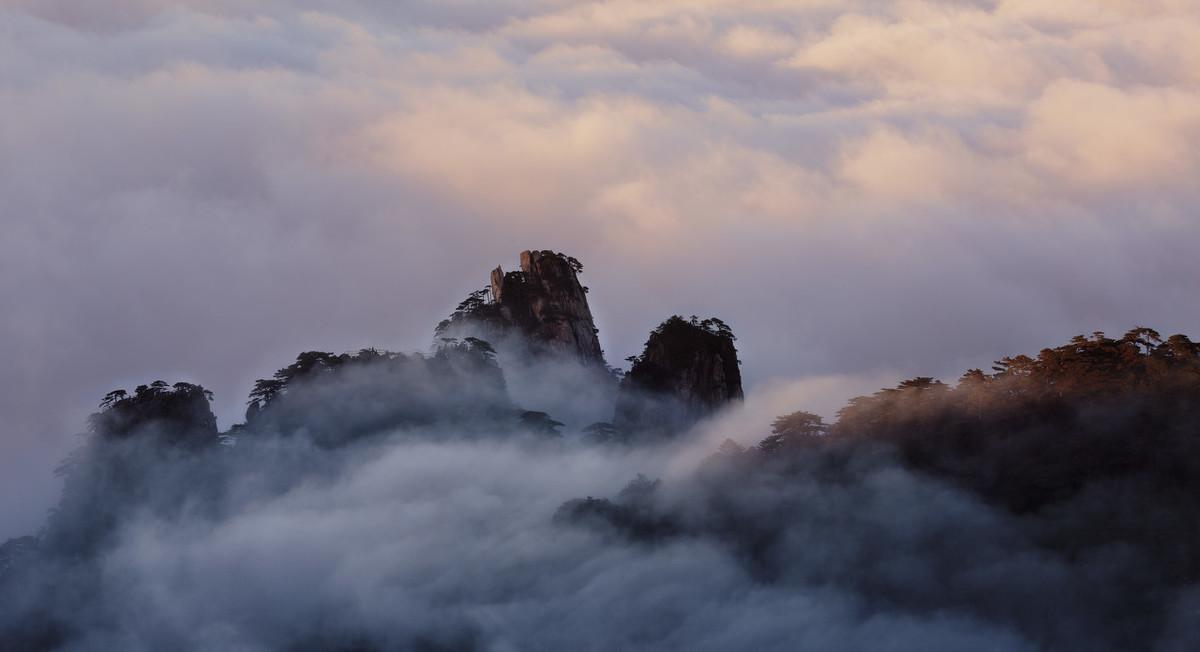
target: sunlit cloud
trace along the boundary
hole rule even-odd
[[[36,520],[55,489],[48,472],[93,401],[122,373],[137,382],[184,372],[215,390],[223,426],[238,418],[248,384],[304,348],[425,347],[433,325],[492,268],[531,246],[568,251],[583,260],[605,346],[614,361],[636,351],[647,330],[671,312],[719,314],[737,329],[748,382],[878,372],[939,374],[1084,332],[1148,323],[1165,331],[1188,330],[1200,317],[1192,295],[1200,264],[1188,246],[1198,235],[1200,151],[1200,9],[1192,2],[773,2],[514,1],[478,3],[133,1],[103,3],[3,0],[0,4],[0,223],[0,299],[14,316],[0,324],[0,412],[6,413],[2,496],[31,481],[44,499],[0,503],[15,532]]]

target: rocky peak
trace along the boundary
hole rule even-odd
[[[456,337],[473,335],[489,341],[497,342],[514,333],[520,334],[534,352],[554,354],[575,359],[586,365],[604,366],[603,354],[586,295],[587,290],[577,279],[583,267],[575,258],[548,250],[534,251],[521,252],[519,270],[506,272],[499,266],[491,272],[489,287],[473,294],[459,306],[451,318],[439,325],[438,334]]]
[[[106,440],[120,440],[151,433],[161,443],[194,447],[218,443],[217,423],[210,407],[211,393],[200,386],[183,382],[170,385],[163,381],[157,381],[151,384],[137,387],[133,394],[118,390],[108,393],[101,405],[102,411],[91,417],[91,424],[97,435]]]
[[[733,401],[742,401],[743,392],[739,365],[732,330],[718,319],[686,319],[673,315],[652,332],[641,355],[633,359],[632,367],[621,384],[614,420],[616,428],[627,435],[649,433],[659,436],[668,436],[678,433]]]
[[[583,266],[574,258],[550,251],[523,251],[520,256],[520,271],[505,273],[499,266],[491,273],[491,289],[493,298],[506,318],[515,324],[533,341],[556,353],[574,355],[584,362],[604,364],[603,355],[586,295],[586,291],[577,278]]]

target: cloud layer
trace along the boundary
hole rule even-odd
[[[1184,0],[1081,2],[771,2],[505,0],[482,9],[467,2],[254,2],[125,0],[96,6],[64,1],[0,0],[0,298],[1,412],[0,538],[34,527],[56,491],[50,471],[92,403],[109,388],[161,378],[199,381],[217,392],[223,426],[235,419],[248,386],[302,349],[425,348],[432,326],[495,265],[532,246],[566,250],[581,259],[610,361],[634,353],[650,328],[670,312],[720,315],[738,332],[748,380],[766,387],[854,387],[881,374],[944,373],[1097,329],[1119,331],[1140,322],[1167,332],[1195,331],[1200,166],[1200,8]]]

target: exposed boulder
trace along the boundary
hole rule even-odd
[[[673,315],[652,332],[641,355],[632,359],[632,367],[621,383],[613,424],[623,436],[639,438],[673,436],[732,402],[743,399],[742,381],[732,331],[719,319],[687,319]]]

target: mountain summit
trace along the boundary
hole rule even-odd
[[[501,315],[517,327],[532,341],[558,354],[573,355],[586,364],[605,364],[591,311],[586,298],[587,289],[579,282],[577,274],[583,267],[575,258],[546,250],[520,253],[520,270],[505,273],[500,266],[491,272],[490,291]]]
[[[584,266],[573,257],[547,250],[525,250],[520,255],[520,270],[505,272],[501,266],[493,269],[488,287],[471,293],[456,309],[452,315],[435,329],[435,334],[442,338],[476,337],[504,348],[506,342],[516,341],[526,352],[545,357],[573,360],[586,366],[605,367],[605,360],[586,295],[587,290],[577,278]]]

